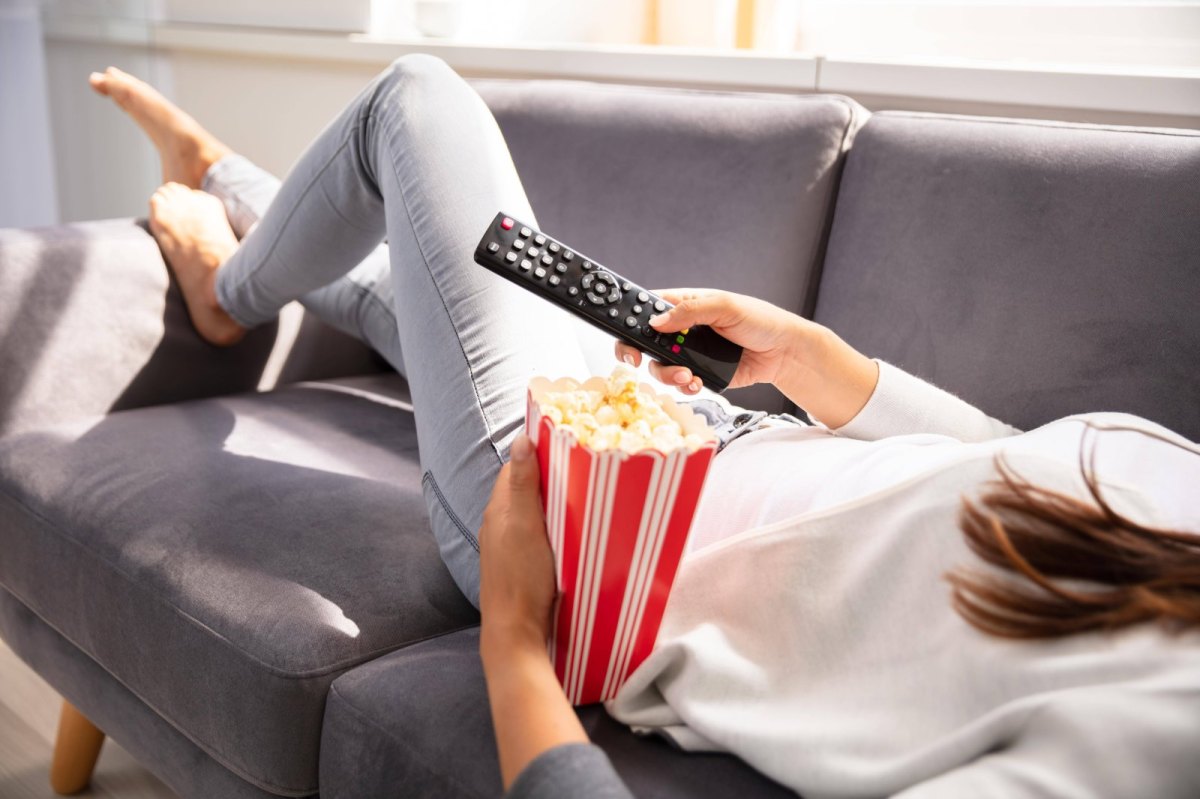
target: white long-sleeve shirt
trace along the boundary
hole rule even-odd
[[[1187,444],[1182,438],[1139,417],[1105,413],[1075,415],[1023,434],[888,364],[881,364],[879,383],[869,403],[849,424],[835,431],[784,425],[735,439],[714,461],[689,548],[666,609],[656,648],[607,707],[617,720],[666,735],[687,750],[728,751],[808,798],[901,795],[907,797],[1200,797],[1200,632],[1173,637],[1150,625],[1045,641],[1017,642],[990,637],[969,626],[952,608],[945,573],[962,565],[983,566],[968,549],[957,522],[961,499],[996,477],[995,457],[1001,454],[1018,474],[1036,484],[1087,499],[1078,458],[1088,424],[1107,429],[1093,433],[1102,492],[1115,509],[1144,523],[1200,531],[1200,456],[1124,428],[1149,430]]]

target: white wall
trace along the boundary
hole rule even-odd
[[[50,98],[59,202],[62,221],[144,215],[146,200],[160,181],[155,153],[137,128],[107,101],[92,94],[85,81],[89,72],[113,64],[151,81],[224,141],[274,173],[282,175],[325,124],[394,56],[397,48],[386,43],[332,38],[328,39],[263,35],[247,37],[235,28],[203,30],[185,27],[163,31],[144,21],[142,34],[135,23],[125,23],[116,36],[95,37],[86,29],[52,29],[47,47]],[[1090,110],[1086,107],[1060,108],[993,98],[991,103],[941,97],[872,93],[859,85],[850,93],[872,110],[891,108],[1140,125],[1200,127],[1194,101],[1176,114],[1167,106],[1158,114]],[[466,75],[529,74],[530,63],[559,65],[568,76],[570,64],[597,59],[567,50],[543,53],[518,49],[477,54],[467,48],[453,49],[459,70]],[[603,52],[609,65],[638,63],[639,74],[650,75],[657,69],[679,71],[687,61],[656,61],[669,56],[628,55]],[[780,70],[812,70],[811,58],[808,65],[781,63]],[[834,76],[830,62],[824,64],[822,79]],[[315,42],[311,53],[293,40]],[[1100,78],[1090,84],[1102,90],[1109,85]],[[705,86],[691,75],[687,85]],[[653,82],[671,84],[672,80],[649,78]],[[763,84],[745,87],[763,91]],[[740,88],[725,82],[720,88]]]
[[[54,224],[58,218],[53,155],[50,140],[50,123],[47,106],[42,33],[36,0],[0,0],[0,227],[23,227]]]

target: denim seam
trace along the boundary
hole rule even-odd
[[[433,491],[436,498],[444,511],[462,535],[478,554],[479,546],[477,539],[461,521],[451,508],[441,491],[431,471],[426,471],[422,479],[423,484],[427,484]]]
[[[291,221],[299,207],[300,203],[296,202],[280,226],[276,235],[265,254],[257,261],[257,265],[246,273],[232,288],[227,288],[223,293],[227,295],[231,291],[235,292],[241,289],[262,267],[273,255]],[[333,163],[335,157],[343,151],[349,143],[351,137],[357,130],[356,124],[347,134],[345,139],[338,146],[301,192],[300,197],[307,195],[313,188],[326,171]],[[234,316],[226,306],[225,310]],[[218,279],[217,284],[222,285]]]
[[[450,312],[440,285],[434,276],[414,222],[395,157],[389,151],[389,158],[396,181],[401,203],[413,233],[413,237],[430,280],[446,315],[467,367],[473,392],[485,426],[489,443],[492,447],[499,463],[503,465],[503,458],[494,439],[495,426],[479,393],[473,365],[465,350],[453,316]],[[366,117],[366,123],[375,123],[375,116],[373,112]]]
[[[367,287],[357,283],[347,276],[343,276],[358,293],[365,299],[369,300],[390,317],[393,321],[393,326],[398,321],[394,310],[374,293],[373,287]],[[365,331],[360,321],[359,327],[362,340],[368,341]]]

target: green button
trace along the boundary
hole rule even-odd
[[[676,339],[677,343],[681,344],[685,342],[685,337],[682,335],[677,335]]]

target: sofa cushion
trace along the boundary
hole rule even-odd
[[[213,348],[197,335],[153,237],[137,222],[127,219],[90,222],[31,230],[0,229],[0,436],[105,412],[239,392],[300,380],[380,372],[381,360],[359,342],[322,323],[295,303],[286,308],[280,320],[253,330],[237,346]]]
[[[315,793],[318,744],[328,686],[341,672],[406,644],[477,622],[477,613],[461,595],[442,562],[428,527],[411,412],[395,390],[404,383],[394,374],[336,383],[307,383],[265,394],[235,396],[124,412],[0,439],[0,584],[213,758],[261,789],[283,796]]]
[[[394,795],[400,785],[405,797],[498,797],[503,790],[479,650],[479,630],[475,628],[451,633],[395,652],[344,674],[333,683],[326,712],[320,764],[321,799],[350,799]],[[773,782],[731,755],[689,753],[673,748],[661,739],[638,737],[606,714],[600,704],[576,709],[590,740],[602,748],[634,795],[646,799],[699,799],[703,797],[795,797],[795,793]]]
[[[874,115],[857,136],[844,171],[815,316],[865,353],[884,358],[957,394],[1005,421],[1025,429],[1080,411],[1121,411],[1139,414],[1200,440],[1200,328],[1197,319],[1200,270],[1200,132],[1152,130],[888,112]]]
[[[844,149],[866,113],[854,101],[834,95],[793,96],[632,87],[562,81],[475,81],[478,90],[496,116],[541,227],[632,280],[652,288],[707,286],[755,295],[799,313],[810,313]],[[772,411],[791,410],[792,406],[770,386],[730,391],[731,402]]]

